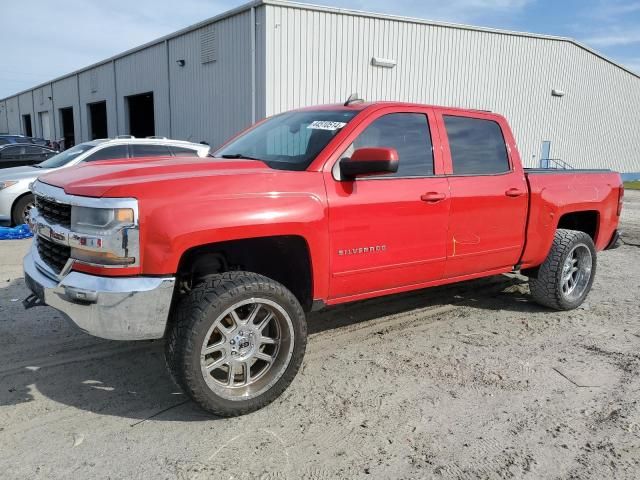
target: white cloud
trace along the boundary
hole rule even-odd
[[[624,30],[616,31],[618,32],[606,33],[586,38],[585,41],[587,44],[599,47],[607,47],[633,45],[633,44],[640,43],[640,29],[633,28],[635,29]]]
[[[469,23],[482,21],[494,15],[515,15],[536,0],[427,0],[397,0],[393,3],[386,0],[351,0],[346,2],[349,5],[340,5],[353,9],[376,12],[417,17],[428,19],[457,23]],[[336,5],[340,0],[317,0],[313,3],[318,3],[326,5]]]
[[[243,2],[238,0],[211,1],[207,0],[183,0],[178,4],[169,0],[113,0],[109,2],[92,2],[84,0],[61,0],[54,2],[47,0],[34,0],[29,2],[28,15],[25,16],[24,3],[13,1],[2,2],[2,26],[0,30],[0,43],[3,47],[3,64],[0,68],[0,98],[4,97],[101,60],[232,8]]]

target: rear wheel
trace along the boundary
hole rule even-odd
[[[14,204],[12,211],[12,219],[14,224],[19,225],[27,223],[30,210],[34,207],[34,196],[29,193],[19,198]]]
[[[560,310],[568,310],[573,309],[581,305],[591,289],[596,270],[596,251],[591,237],[584,232],[560,229],[556,232],[551,250],[545,261],[539,268],[537,278],[530,278],[529,283],[531,293],[536,302],[548,307]]]
[[[175,381],[204,409],[221,416],[236,416],[262,408],[280,395],[295,377],[303,358],[306,344],[306,321],[301,306],[293,294],[280,284],[263,276],[247,272],[229,272],[210,277],[191,291],[178,305],[169,333],[166,348],[166,361]]]

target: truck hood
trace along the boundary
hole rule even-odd
[[[210,158],[182,157],[156,158],[147,159],[136,159],[100,161],[95,163],[84,163],[75,167],[53,172],[39,177],[39,180],[47,184],[63,188],[67,194],[95,197],[136,197],[148,187],[164,183],[169,187],[178,188],[178,184],[194,185],[194,183],[211,182],[211,177],[234,176],[256,174],[273,174],[278,172],[259,161],[236,159],[231,160]]]

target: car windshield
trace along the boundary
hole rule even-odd
[[[305,110],[281,114],[268,119],[229,143],[212,155],[217,158],[239,158],[261,160],[272,168],[286,170],[305,170],[309,165],[331,140],[359,111],[349,110]]]
[[[34,166],[41,168],[56,168],[65,165],[75,159],[80,155],[85,152],[95,147],[95,144],[79,144],[44,161]]]

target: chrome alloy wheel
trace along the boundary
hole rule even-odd
[[[224,311],[213,323],[205,337],[201,350],[201,370],[207,385],[220,397],[231,400],[244,400],[258,396],[271,388],[283,374],[289,364],[294,347],[293,326],[290,316],[281,306],[270,300],[262,298],[251,298],[236,303]]]
[[[566,299],[572,301],[580,297],[588,287],[591,276],[593,262],[590,250],[585,244],[578,244],[573,247],[566,258],[563,266],[561,283],[562,289],[562,293]]]
[[[35,205],[34,202],[31,202],[26,205],[25,206],[22,212],[22,215],[23,223],[29,223],[30,213],[32,209]]]

